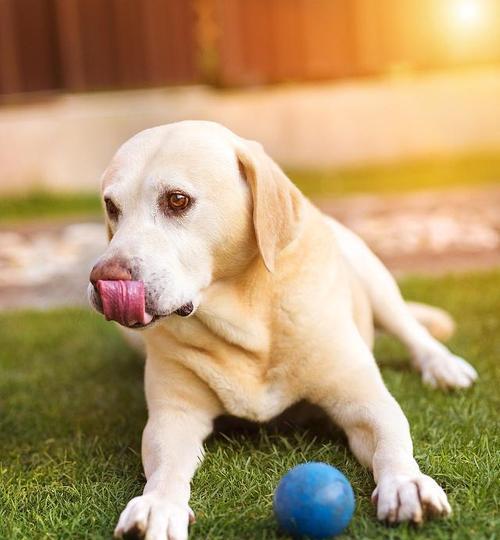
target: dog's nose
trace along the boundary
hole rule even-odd
[[[132,274],[123,261],[116,259],[110,259],[108,260],[98,262],[93,268],[90,275],[90,282],[95,286],[98,280],[123,280],[125,281],[132,280]]]

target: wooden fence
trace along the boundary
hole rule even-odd
[[[453,27],[449,24],[451,0],[0,0],[0,94],[58,90],[78,91],[142,87],[209,82],[224,85],[246,85],[290,81],[319,80],[381,73],[395,67],[431,68],[471,62],[500,60],[500,2],[496,0],[479,0],[489,8],[484,27],[472,40],[469,34],[453,35]]]
[[[115,88],[124,88],[196,82],[200,80],[196,57],[195,22],[193,2],[181,0],[0,0],[0,94],[59,89],[74,91]]]
[[[411,69],[430,69],[484,62],[500,62],[500,0],[478,0],[479,20],[458,20],[461,0],[207,0],[207,4],[212,4],[217,28],[218,77],[222,84],[234,85],[276,82],[290,80],[315,80],[372,75],[394,70]]]

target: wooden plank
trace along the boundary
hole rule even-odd
[[[353,20],[352,0],[337,0],[333,2],[326,0],[302,0],[302,10],[304,25],[304,33],[306,65],[303,75],[304,79],[324,79],[351,75],[353,71],[355,54],[355,43],[353,33]]]
[[[274,36],[272,23],[270,15],[269,4],[267,0],[256,0],[252,1],[244,0],[240,0],[240,10],[239,27],[236,28],[241,34],[243,42],[243,47],[246,70],[246,74],[247,83],[252,84],[263,84],[273,79],[273,74],[275,62],[275,55]]]
[[[152,85],[162,85],[165,81],[165,64],[170,61],[171,53],[168,33],[169,29],[168,13],[166,3],[160,0],[145,0],[144,5],[145,45],[148,79]]]
[[[86,87],[90,89],[105,89],[119,87],[119,78],[118,74],[115,26],[113,16],[112,3],[108,0],[79,0],[80,33],[82,41],[83,58],[85,73]]]
[[[55,26],[51,0],[18,0],[15,4],[16,12],[16,33],[19,45],[19,57],[23,82],[23,88],[24,92],[50,90],[59,87],[58,62],[55,35]]]
[[[245,66],[242,38],[238,30],[240,7],[239,1],[233,0],[216,0],[214,11],[214,16],[217,27],[215,43],[216,45],[218,59],[216,63],[218,70],[218,76],[215,77],[220,85],[228,85],[237,84],[244,79],[242,69]]]
[[[275,0],[269,4],[270,13],[272,24],[274,39],[274,70],[270,78],[271,81],[276,81],[297,80],[302,77],[305,60],[304,39],[304,32],[301,15],[301,9],[300,0]]]
[[[13,4],[16,0],[0,0],[0,93],[5,94],[16,93],[22,91],[22,84],[18,54],[19,53],[16,39],[15,26],[14,8]]]
[[[193,6],[195,14],[194,50],[194,54],[196,61],[196,65],[200,79],[204,81],[206,84],[217,83],[217,72],[219,63],[217,42],[218,38],[217,13],[217,4],[216,0],[193,0]]]
[[[65,89],[73,91],[78,91],[86,89],[87,85],[87,81],[84,58],[84,46],[81,34],[81,20],[79,14],[79,6],[80,0],[55,0],[55,13],[59,47],[61,78],[62,84]]]
[[[349,75],[355,71],[354,63],[356,43],[353,31],[354,17],[353,0],[255,0],[219,0],[220,33],[221,37],[219,41],[222,79],[225,84],[259,84],[292,80],[316,80]]]
[[[185,83],[198,81],[198,72],[196,62],[194,9],[191,2],[185,2],[181,0],[145,0],[143,4],[144,8],[145,42],[146,60],[150,83],[154,85],[161,85],[169,83]]]
[[[149,77],[145,59],[145,38],[144,9],[141,0],[112,0],[112,10],[115,28],[116,43],[115,44],[116,58],[115,58],[118,82],[121,87],[136,87],[148,85]]]
[[[220,59],[219,66],[220,72],[219,79],[222,85],[235,85],[242,84],[246,85],[263,84],[273,79],[274,67],[276,62],[275,55],[276,48],[274,44],[273,25],[270,8],[271,3],[266,0],[218,0],[216,10],[219,26],[218,39],[219,55]]]
[[[54,41],[54,25],[50,0],[2,0],[0,4],[1,33],[0,42],[0,48],[2,56],[2,88],[5,93],[40,91],[50,90],[59,87],[56,45]]]
[[[177,68],[172,74],[172,82],[180,82],[182,83],[195,81],[197,77],[196,41],[195,28],[196,23],[195,18],[195,12],[193,1],[177,0],[169,0],[169,16],[172,23],[173,30],[168,34],[171,38],[171,50],[176,51],[174,64]]]

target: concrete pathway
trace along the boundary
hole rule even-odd
[[[317,84],[294,84],[257,88],[223,91],[201,86],[115,92],[57,95],[49,99],[24,105],[0,107],[0,192],[20,192],[36,188],[97,191],[101,174],[119,145],[138,131],[157,125],[185,119],[213,120],[222,123],[240,135],[261,142],[272,157],[284,168],[335,168],[351,164],[388,162],[439,155],[453,155],[473,149],[500,150],[500,65],[475,69],[436,72],[411,76],[365,78]]]

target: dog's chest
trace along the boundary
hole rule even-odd
[[[217,394],[229,414],[239,417],[259,422],[265,422],[281,413],[289,404],[286,391],[282,381],[261,381],[256,377],[248,376],[244,378],[240,377],[235,378],[228,376],[227,372],[219,373],[212,371],[207,377],[207,382]]]
[[[180,324],[170,328],[171,333],[175,333],[176,341],[171,350],[176,359],[198,375],[217,394],[228,414],[256,421],[266,421],[276,416],[292,403],[286,380],[279,369],[270,367],[267,352],[258,349],[249,350],[241,346],[248,341],[248,335],[233,327],[228,330],[231,341],[223,338],[201,322],[194,319],[181,322],[189,324]],[[252,342],[264,346],[267,338],[264,334],[260,340],[253,339]],[[253,328],[252,332],[257,333],[261,330]]]
[[[187,357],[185,361],[194,372],[209,385],[218,396],[229,414],[259,422],[267,421],[280,413],[290,404],[286,381],[272,370],[264,370],[256,358],[239,351],[232,350],[228,348],[220,348],[213,354],[207,354],[203,352],[195,352]]]

